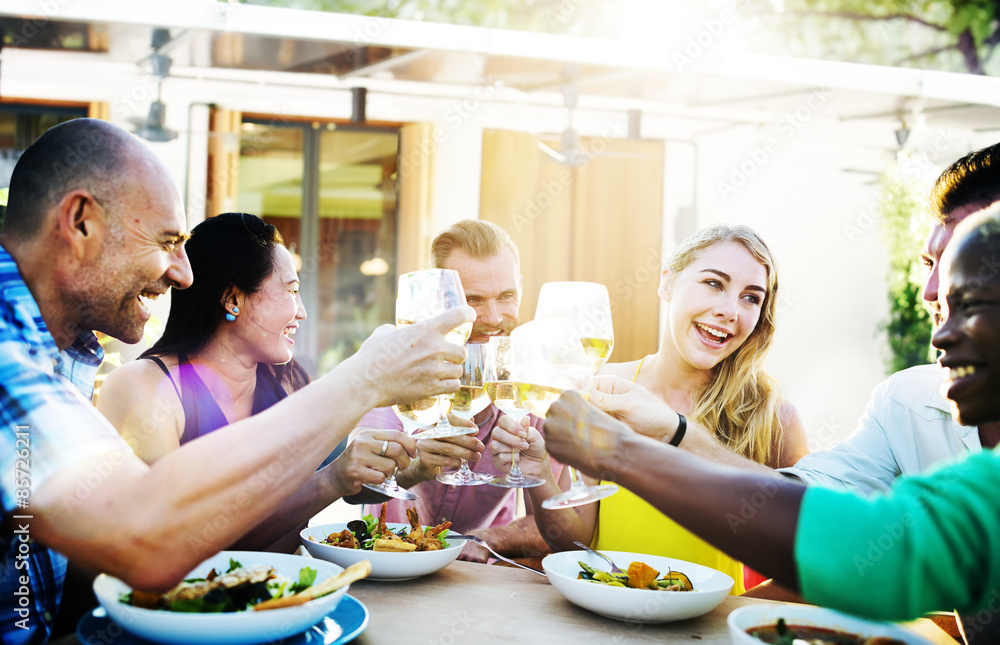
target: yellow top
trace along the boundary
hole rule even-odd
[[[619,485],[619,492],[599,502],[597,527],[592,545],[596,549],[644,553],[674,558],[710,567],[727,574],[734,579],[733,596],[745,592],[742,564],[699,538],[685,529],[635,494]],[[633,383],[641,368],[643,359],[636,371]]]

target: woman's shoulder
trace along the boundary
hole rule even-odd
[[[783,399],[778,402],[777,407],[778,418],[780,426],[784,429],[796,426],[802,427],[802,419],[796,407],[787,399]]]
[[[145,358],[140,358],[117,367],[108,374],[101,389],[102,395],[109,392],[113,395],[119,391],[135,394],[146,392],[154,392],[165,385],[170,388],[168,376],[156,361]],[[166,355],[158,357],[169,372],[171,377],[175,377],[178,361],[175,355]]]
[[[140,458],[147,463],[151,463],[167,452],[176,448],[184,427],[184,409],[179,393],[171,379],[154,360],[138,359],[118,367],[109,374],[101,388],[96,403],[99,410],[125,439]],[[164,365],[176,367],[177,363],[175,356],[168,362],[167,357],[162,357]]]
[[[778,420],[780,428],[780,435],[776,435],[776,445],[782,446],[777,465],[781,467],[793,466],[796,462],[810,452],[807,434],[802,419],[794,405],[786,400],[781,400],[777,407]]]

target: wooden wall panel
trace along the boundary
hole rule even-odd
[[[88,117],[91,118],[109,121],[110,119],[110,104],[107,102],[92,102],[88,104]]]
[[[238,180],[242,115],[240,111],[221,109],[212,109],[210,115],[210,137],[208,161],[207,206],[205,216],[210,217],[226,212],[233,212],[237,210]]]
[[[577,170],[577,180],[574,185],[574,220],[571,249],[573,279],[603,283],[607,286],[611,297],[615,332],[615,343],[612,359],[615,363],[633,360],[655,351],[658,343],[659,299],[657,293],[661,262],[664,159],[664,145],[661,141],[607,140],[606,156],[595,155],[591,161]]]
[[[435,233],[432,209],[433,205],[433,168],[435,144],[433,123],[414,123],[400,127],[400,159],[398,171],[399,190],[397,263],[399,274],[432,267],[430,247]]]
[[[542,282],[572,280],[568,235],[571,229],[573,170],[545,158],[537,147],[535,138],[528,133],[494,130],[484,130],[480,217],[502,226],[511,236],[519,248],[524,286],[520,315],[522,322],[533,318],[539,290]]]
[[[521,321],[531,320],[541,284],[548,281],[577,280],[605,283],[611,295],[616,337],[612,361],[619,362],[636,359],[657,350],[659,301],[656,292],[659,276],[663,194],[664,150],[663,142],[626,140],[584,140],[584,148],[592,151],[590,161],[576,168],[562,165],[541,154],[533,134],[488,129],[484,134],[480,217],[505,227],[520,249],[525,287],[521,310]]]

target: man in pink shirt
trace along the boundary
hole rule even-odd
[[[489,458],[483,459],[481,454],[495,427],[502,422],[509,431],[518,427],[492,404],[473,419],[479,429],[478,434],[444,439],[417,441],[418,454],[407,469],[397,473],[397,482],[418,496],[414,501],[388,499],[387,521],[407,522],[405,509],[416,506],[423,525],[432,525],[450,519],[454,531],[479,536],[501,553],[514,557],[535,557],[550,552],[531,516],[516,520],[516,490],[487,485],[469,486],[448,486],[434,479],[439,472],[460,467],[460,459],[467,459],[474,471],[502,475]],[[477,313],[469,343],[486,342],[492,335],[507,335],[517,326],[522,285],[518,248],[500,226],[482,220],[462,220],[440,233],[431,244],[434,267],[456,270],[460,276],[468,303]],[[364,415],[357,427],[403,429],[391,408],[378,408]],[[462,559],[485,562],[489,553],[471,542],[462,554]],[[374,494],[367,490],[353,499],[372,503]],[[381,502],[366,505],[365,512],[378,516]],[[531,425],[536,428],[541,424],[539,419],[529,416]]]

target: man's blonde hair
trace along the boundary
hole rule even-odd
[[[471,257],[479,259],[494,257],[502,252],[505,248],[510,250],[514,258],[516,271],[520,273],[520,259],[517,247],[507,232],[501,227],[491,222],[482,220],[465,219],[455,223],[437,235],[433,241],[431,250],[434,268],[442,268],[453,251],[460,250]]]

